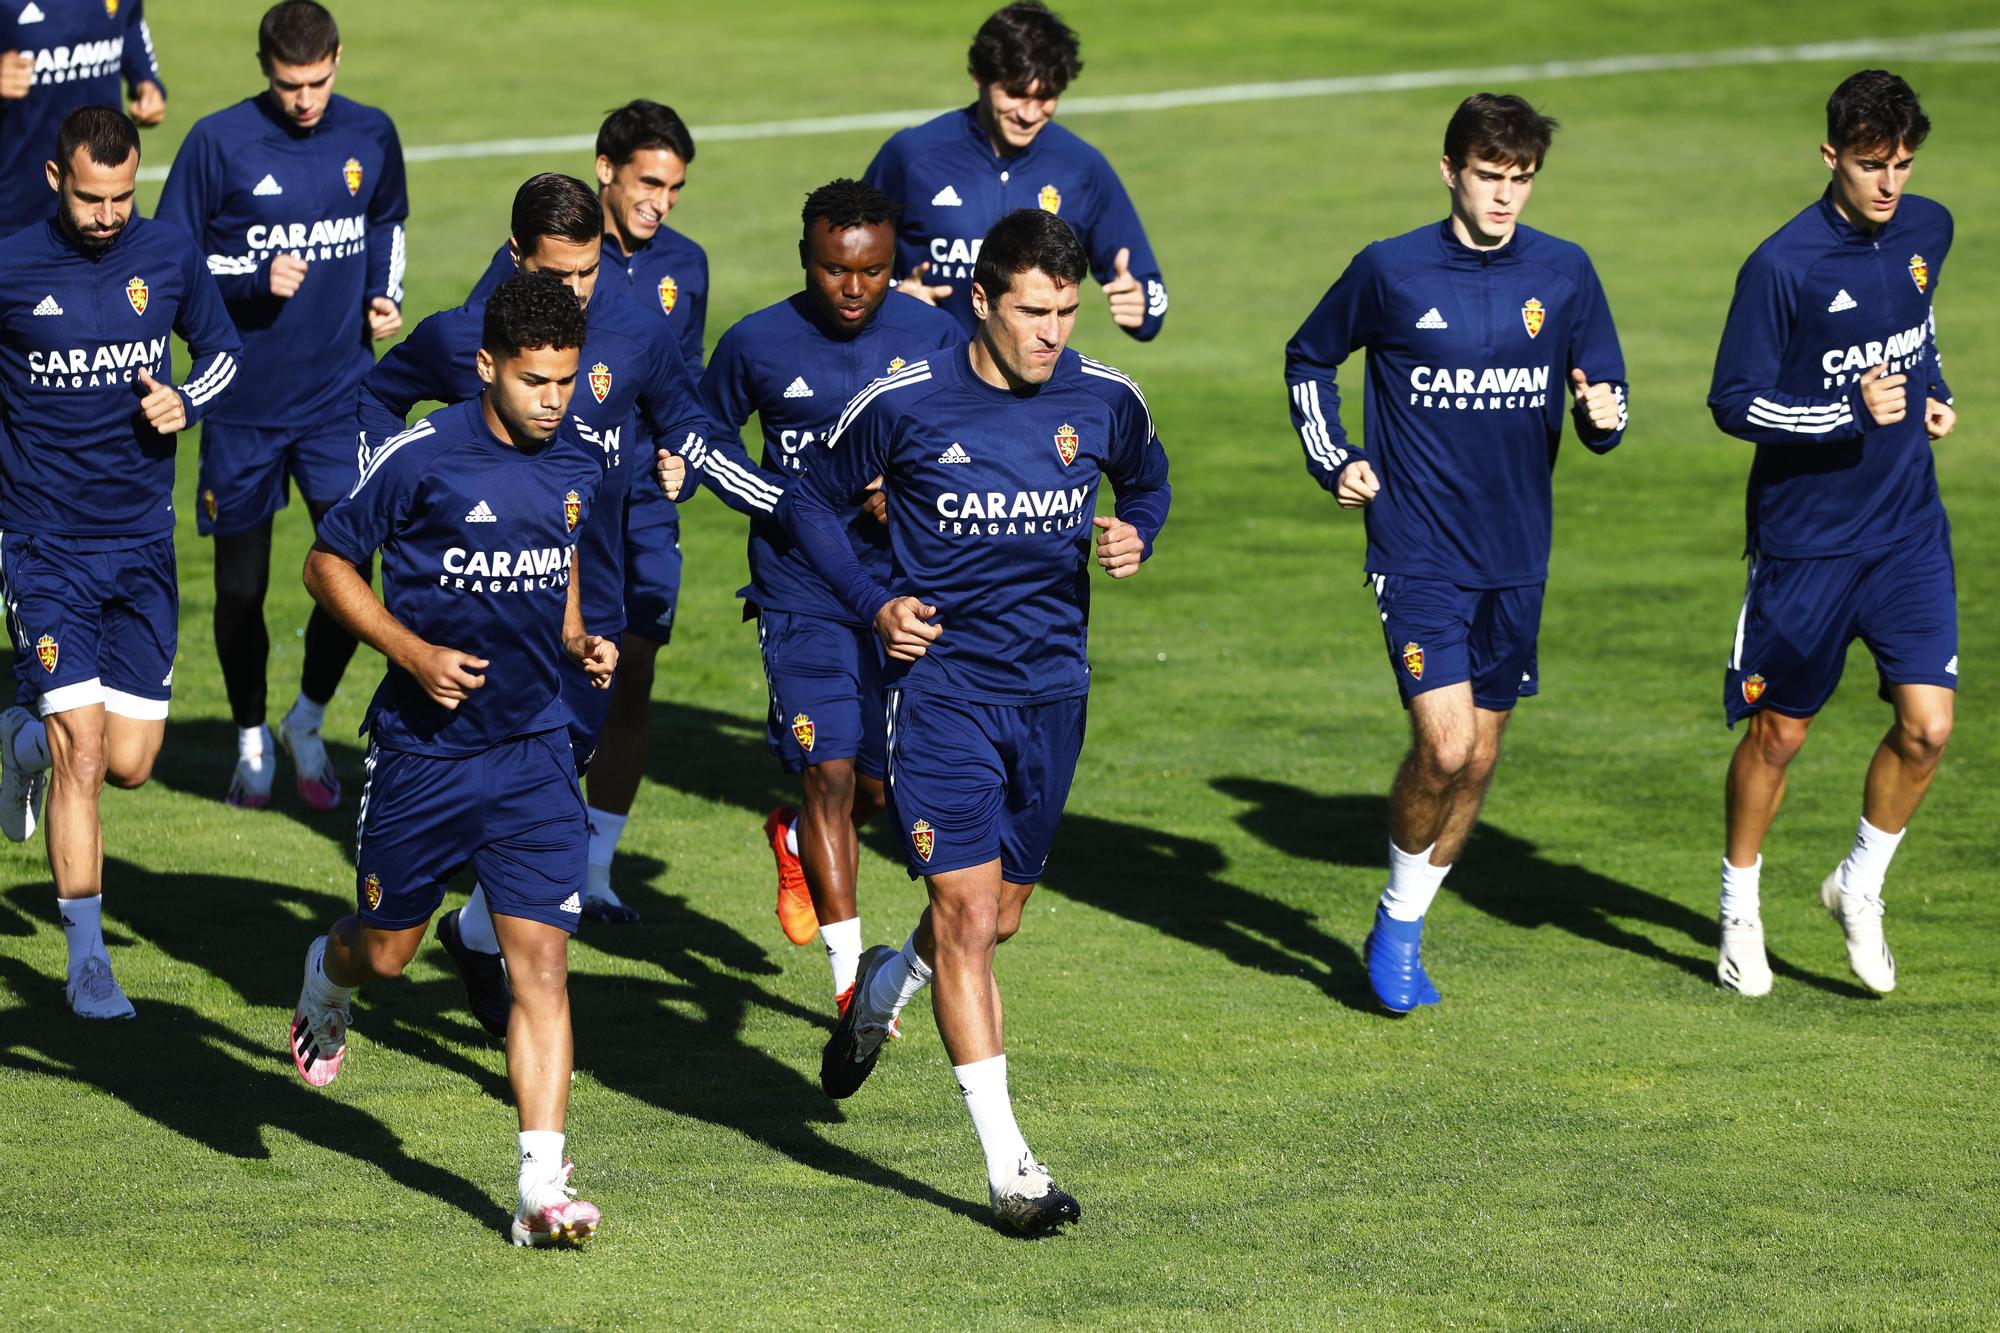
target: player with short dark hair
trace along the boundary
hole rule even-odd
[[[1627,427],[1626,370],[1603,288],[1582,248],[1519,224],[1557,124],[1517,96],[1480,93],[1462,101],[1448,124],[1438,168],[1452,201],[1447,219],[1363,248],[1287,345],[1285,377],[1309,472],[1345,508],[1366,508],[1368,574],[1413,739],[1389,799],[1389,878],[1364,949],[1369,980],[1381,1004],[1397,1013],[1440,1001],[1419,957],[1424,916],[1478,816],[1515,702],[1538,692],[1536,646],[1552,533],[1552,474],[1567,404],[1579,439],[1595,453],[1615,448]],[[1367,449],[1349,440],[1340,423],[1336,368],[1363,347],[1367,349]]]
[[[1748,583],[1725,678],[1726,720],[1749,722],[1728,770],[1718,978],[1728,987],[1756,997],[1773,985],[1760,919],[1761,846],[1784,795],[1788,766],[1839,681],[1849,644],[1860,638],[1875,656],[1880,694],[1895,715],[1868,768],[1857,835],[1848,856],[1821,882],[1820,901],[1843,928],[1851,969],[1874,992],[1893,990],[1897,970],[1884,936],[1882,890],[1887,868],[1934,776],[1953,727],[1958,640],[1950,527],[1937,486],[1931,442],[1950,434],[1957,420],[1936,349],[1934,302],[1953,235],[1951,214],[1905,186],[1931,125],[1910,85],[1889,71],[1866,69],[1841,82],[1827,103],[1827,136],[1819,151],[1832,179],[1822,196],[1761,244],[1742,267],[1718,352],[1708,404],[1721,429],[1756,446],[1748,487]]]
[[[756,617],[770,700],[768,745],[788,771],[802,775],[803,801],[774,810],[765,823],[780,873],[776,912],[789,939],[802,946],[818,933],[828,952],[837,1009],[847,1008],[863,943],[856,893],[860,846],[855,832],[884,805],[885,729],[881,687],[882,649],[868,622],[845,607],[777,523],[752,519],[748,555],[752,582],[742,590],[746,617]],[[845,404],[872,380],[965,340],[955,320],[918,302],[891,299],[896,205],[868,184],[840,178],[814,190],[804,201],[799,259],[806,278],[803,291],[745,317],[724,334],[701,382],[704,406],[718,430],[735,433],[756,413],[761,425],[764,468],[793,477],[808,468]],[[881,517],[857,509],[846,526],[855,555],[881,582],[890,578],[891,553]]]
[[[586,830],[570,744],[563,675],[575,670],[608,687],[618,649],[587,629],[579,594],[593,574],[578,547],[606,474],[602,462],[561,427],[578,379],[587,321],[572,292],[551,275],[529,273],[503,283],[483,308],[478,397],[442,409],[375,448],[349,495],[323,518],[303,576],[313,598],[389,662],[365,722],[371,738],[355,861],[357,909],[310,945],[291,1029],[292,1059],[306,1083],[325,1087],[343,1067],[354,988],[400,975],[414,955],[450,878],[470,864],[485,887],[515,992],[507,1036],[508,1068],[520,1116],[520,1203],[510,1229],[515,1245],[572,1245],[591,1238],[602,1217],[569,1187],[563,1135],[572,1062],[566,948],[580,911]],[[383,553],[383,599],[377,600],[360,568],[378,548]]]
[[[1044,5],[1027,0],[996,10],[976,33],[967,62],[977,95],[973,105],[897,133],[879,150],[863,178],[903,206],[898,239],[899,290],[953,313],[968,334],[978,326],[969,295],[982,237],[1001,215],[1023,207],[1039,207],[1066,220],[1087,249],[1090,269],[1102,286],[1112,317],[1129,335],[1143,341],[1158,335],[1168,306],[1167,288],[1139,217],[1121,181],[1101,152],[1053,121],[1060,96],[1082,68],[1077,35]]]
[[[197,531],[214,539],[214,639],[238,737],[238,756],[225,798],[232,807],[261,808],[270,804],[278,745],[292,756],[300,798],[319,813],[337,807],[342,787],[320,736],[325,713],[356,643],[323,609],[314,608],[306,627],[299,693],[273,735],[266,723],[269,639],[264,616],[274,519],[295,484],[315,522],[351,488],[359,463],[347,413],[356,385],[375,363],[370,344],[400,332],[408,203],[401,147],[387,115],[332,92],[343,49],[333,16],[313,0],[285,0],[265,13],[259,29],[259,60],[268,85],[261,93],[196,121],[176,158],[157,211],[199,237],[245,345],[243,383],[202,431]]]
[[[849,1097],[867,1077],[903,1004],[933,981],[935,1019],[983,1149],[995,1222],[1020,1234],[1043,1235],[1079,1218],[1080,1210],[1029,1150],[1011,1110],[993,949],[1018,930],[1026,900],[1042,874],[1082,746],[1089,675],[1086,641],[1092,528],[1097,562],[1114,579],[1137,573],[1169,511],[1168,463],[1141,393],[1128,376],[1068,349],[1088,254],[1068,226],[1051,212],[1029,209],[1006,214],[984,238],[972,300],[981,322],[969,346],[941,351],[873,382],[841,414],[824,452],[788,491],[778,516],[849,614],[873,626],[887,653],[888,797],[911,876],[926,878],[931,903],[901,951],[880,945],[864,953],[852,1000],[823,1052],[821,1080],[830,1096]],[[848,524],[878,476],[893,497],[886,511],[894,564],[887,582],[856,557]],[[1099,480],[1111,478],[1118,516],[1093,517]]]
[[[129,115],[139,126],[156,127],[166,116],[166,97],[142,0],[102,3],[91,0],[29,0],[0,7],[0,238],[45,219],[48,202],[42,179],[43,162],[55,156],[57,131],[69,113],[85,106],[117,106],[121,80],[130,94]]]
[[[709,281],[707,257],[700,246],[665,223],[680,195],[696,150],[692,135],[676,111],[659,103],[639,98],[610,112],[597,133],[595,172],[603,214],[602,271],[639,310],[650,313],[676,341],[692,375],[701,375]],[[614,896],[607,875],[646,768],[648,716],[659,650],[669,641],[679,597],[680,566],[678,516],[675,506],[638,506],[631,513],[627,599],[630,612],[622,659],[590,785],[594,890]],[[476,301],[514,268],[504,243],[470,296]]]
[[[0,715],[0,833],[17,842],[33,834],[41,788],[47,782],[47,849],[68,945],[68,1003],[85,1018],[130,1017],[134,1011],[113,977],[101,930],[103,855],[98,803],[103,784],[130,789],[146,783],[162,743],[176,652],[178,610],[173,501],[175,435],[211,410],[237,378],[239,342],[194,238],[170,222],[136,216],[133,203],[140,158],[137,127],[112,107],[82,107],[63,119],[44,178],[58,198],[52,217],[0,241],[0,591],[15,652],[16,704]],[[171,383],[174,333],[192,349],[190,374],[178,388]]]

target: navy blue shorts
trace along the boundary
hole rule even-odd
[[[200,536],[233,535],[256,530],[288,503],[287,477],[310,505],[331,504],[347,496],[359,478],[359,436],[351,422],[294,427],[247,426],[211,421],[204,423],[201,432],[197,525]]]
[[[613,692],[613,687],[595,688],[587,673],[565,652],[561,672],[562,696],[572,715],[569,739],[575,757],[577,774],[580,778],[586,771],[593,756],[606,722]],[[606,636],[622,649],[623,634]]]
[[[475,755],[447,758],[371,746],[359,814],[356,872],[358,914],[365,925],[382,930],[400,930],[426,923],[442,902],[447,882],[469,864],[473,868],[495,914],[528,919],[574,932],[579,919],[586,872],[588,829],[566,732],[560,730],[511,739]]]
[[[682,568],[677,507],[663,498],[651,473],[641,473],[626,513],[625,558],[626,631],[658,644],[669,643],[678,604]]]
[[[1788,560],[1753,556],[1724,689],[1725,714],[1730,725],[1764,707],[1792,717],[1812,717],[1826,704],[1841,679],[1848,647],[1858,637],[1868,646],[1877,664],[1879,690],[1885,698],[1893,685],[1926,684],[1956,689],[1958,644],[1954,570],[1948,521],[1879,550],[1847,556]]]
[[[1394,574],[1370,575],[1383,625],[1388,656],[1406,708],[1413,697],[1442,687],[1470,681],[1475,706],[1492,711],[1509,711],[1518,699],[1538,694],[1537,640],[1545,586],[1540,584],[1496,589],[1467,588],[1440,579]]]
[[[1085,734],[1087,697],[1020,705],[979,704],[927,693],[894,689],[887,693],[889,807],[899,832],[911,876],[934,875],[999,860],[1004,881],[1031,885],[1041,878],[1073,778]]]
[[[760,611],[758,629],[770,699],[767,740],[773,753],[790,773],[800,773],[807,765],[850,758],[859,772],[880,780],[886,773],[886,737],[882,682],[884,653],[875,631],[826,618],[775,611]]]
[[[130,548],[98,552],[78,551],[76,540],[10,532],[0,535],[0,597],[4,597],[17,681],[17,701],[47,716],[97,704],[118,715],[150,721],[167,718],[177,643],[178,605],[174,543],[171,537]]]

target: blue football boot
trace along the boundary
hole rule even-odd
[[[1419,1006],[1440,1004],[1440,996],[1423,968],[1420,956],[1422,921],[1406,922],[1393,919],[1378,904],[1374,926],[1365,941],[1363,955],[1371,987],[1384,1007],[1397,1014],[1407,1013]]]

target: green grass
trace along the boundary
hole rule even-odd
[[[209,637],[209,548],[186,534],[179,694],[155,782],[104,798],[112,953],[141,1020],[86,1029],[62,1009],[62,944],[39,846],[0,847],[0,1118],[11,1225],[0,1236],[0,1310],[33,1325],[824,1326],[837,1323],[1454,1327],[1991,1327],[2000,1308],[1994,849],[2000,529],[2000,245],[1992,62],[1902,60],[1938,127],[1915,181],[1960,219],[1939,310],[1963,426],[1937,453],[1956,528],[1965,673],[1959,731],[1888,886],[1902,989],[1884,1001],[1860,993],[1812,891],[1851,835],[1863,765],[1886,720],[1863,652],[1793,770],[1790,800],[1767,848],[1766,913],[1779,987],[1750,1004],[1711,982],[1722,767],[1720,673],[1739,597],[1744,446],[1717,436],[1702,404],[1716,336],[1742,256],[1818,190],[1818,106],[1852,61],[1519,84],[1566,123],[1529,220],[1590,248],[1616,310],[1633,378],[1633,431],[1609,458],[1565,450],[1538,699],[1521,708],[1485,818],[1434,912],[1429,957],[1447,1004],[1398,1022],[1371,1011],[1355,957],[1381,878],[1383,797],[1404,737],[1360,569],[1360,529],[1305,478],[1280,391],[1281,346],[1352,251],[1443,211],[1432,162],[1456,89],[1074,118],[1118,166],[1150,226],[1175,295],[1163,338],[1136,347],[1089,301],[1076,342],[1140,378],[1174,459],[1176,510],[1154,563],[1097,599],[1093,730],[1049,877],[1001,962],[1021,1123],[1087,1212],[1072,1235],[1028,1247],[985,1226],[978,1153],[922,1001],[864,1093],[837,1107],[815,1088],[829,996],[821,951],[783,944],[757,821],[788,787],[762,746],[762,677],[737,605],[743,531],[718,505],[687,506],[685,606],[656,690],[650,770],[615,872],[643,925],[586,931],[573,953],[579,1067],[570,1125],[582,1183],[611,1223],[582,1255],[524,1255],[504,1245],[514,1132],[500,1052],[480,1039],[436,953],[360,998],[347,1072],[324,1094],[297,1082],[281,1046],[303,946],[352,900],[350,815],[238,814],[219,804],[234,749]],[[391,110],[408,145],[589,131],[605,106],[641,93],[672,101],[697,125],[953,103],[978,5],[484,5],[345,3],[343,91]],[[1089,63],[1078,94],[1975,28],[1991,15],[1967,2],[1896,16],[1860,4],[1509,6],[1474,9],[1075,2]],[[796,200],[817,182],[865,165],[879,133],[707,145],[673,221],[709,247],[715,275],[710,332],[793,289]],[[414,165],[409,318],[456,301],[490,255],[518,180],[581,158]],[[174,100],[154,164],[196,115],[254,90],[255,2],[155,9],[151,14]],[[271,607],[273,701],[294,690],[307,603],[293,573],[308,537],[297,509],[282,517]],[[863,912],[870,941],[901,939],[922,895],[877,848],[864,853]],[[327,727],[352,788],[372,663],[361,658]]]

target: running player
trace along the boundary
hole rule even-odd
[[[0,6],[0,238],[46,219],[48,199],[42,183],[42,163],[54,155],[58,127],[70,112],[87,105],[118,105],[121,79],[130,93],[129,116],[144,128],[161,124],[166,112],[166,96],[144,12],[144,0],[102,3],[91,0],[31,0]]]
[[[1578,437],[1595,453],[1619,443],[1627,421],[1625,367],[1605,296],[1587,255],[1575,245],[1518,224],[1557,126],[1517,96],[1481,93],[1464,100],[1447,125],[1440,171],[1451,200],[1447,219],[1362,249],[1286,347],[1286,380],[1309,471],[1342,507],[1366,509],[1366,566],[1413,739],[1389,796],[1389,878],[1363,952],[1371,985],[1384,1007],[1399,1013],[1440,1000],[1419,958],[1423,918],[1477,818],[1515,701],[1538,693],[1536,644],[1552,531],[1551,475],[1562,431],[1566,389]],[[1335,369],[1361,348],[1368,349],[1367,449],[1354,445],[1341,427]]]
[[[696,149],[686,125],[670,107],[637,99],[610,113],[597,134],[595,168],[603,214],[602,269],[638,308],[662,316],[693,374],[701,373],[708,287],[707,257],[700,246],[664,224],[682,189]],[[608,871],[644,774],[650,721],[648,714],[659,650],[669,641],[679,597],[680,572],[678,512],[674,506],[647,505],[631,511],[626,594],[629,617],[607,723],[594,761],[590,789],[592,881],[601,897],[612,896]],[[477,300],[513,270],[515,260],[504,243],[471,295]]]
[[[570,425],[617,476],[618,500],[601,505],[582,539],[585,560],[599,572],[585,583],[583,611],[592,629],[616,640],[628,623],[637,582],[629,571],[657,559],[659,553],[634,549],[648,509],[670,507],[654,474],[655,452],[647,440],[673,443],[671,491],[677,494],[687,455],[698,477],[739,510],[768,515],[781,489],[780,479],[760,474],[738,444],[709,448],[704,439],[708,426],[675,342],[613,285],[599,283],[602,212],[588,185],[567,176],[548,172],[525,181],[513,200],[511,249],[524,271],[547,273],[568,285],[588,311],[585,388],[570,400]],[[406,413],[419,401],[459,402],[480,392],[477,360],[486,302],[474,299],[465,306],[428,317],[367,376],[358,395],[358,424],[364,441],[383,441],[401,430]],[[476,888],[465,908],[442,917],[439,934],[465,980],[473,1011],[497,1036],[505,1030],[507,1000],[485,898]],[[610,696],[572,673],[566,679],[576,726],[574,742],[581,768],[601,741]],[[592,863],[583,902],[585,916],[628,923],[639,918],[609,887],[609,853],[601,863]],[[678,576],[678,551],[669,551],[674,576]]]
[[[276,761],[266,717],[269,643],[263,609],[269,578],[274,514],[288,503],[288,479],[296,484],[314,522],[351,488],[359,464],[345,413],[360,379],[374,363],[369,344],[400,332],[408,206],[400,141],[386,114],[332,93],[342,53],[334,16],[313,0],[286,0],[265,12],[259,27],[259,60],[268,85],[262,93],[196,121],[176,158],[157,212],[200,238],[245,345],[243,383],[202,430],[197,531],[214,538],[214,638],[238,735],[238,756],[225,800],[234,807],[261,808],[270,804]],[[339,805],[340,783],[320,736],[325,712],[356,645],[325,610],[315,607],[306,625],[300,690],[275,736],[293,759],[298,794],[310,809],[324,813]]]
[[[146,783],[164,738],[177,638],[173,492],[175,435],[214,407],[237,376],[239,342],[194,237],[169,222],[134,216],[140,138],[131,120],[111,107],[83,107],[63,119],[45,177],[59,198],[53,216],[0,242],[0,590],[12,639],[19,704],[0,714],[0,833],[17,842],[33,834],[40,788],[47,781],[47,850],[68,945],[68,1003],[85,1018],[130,1017],[134,1011],[113,977],[101,930],[103,859],[98,803],[103,784],[132,789]],[[191,373],[179,388],[172,386],[171,333],[191,347]]]
[[[970,334],[978,324],[969,292],[982,237],[998,218],[1012,209],[1035,206],[1063,217],[1082,240],[1115,323],[1142,342],[1158,335],[1168,306],[1167,288],[1135,209],[1119,178],[1101,152],[1053,121],[1060,96],[1082,68],[1077,34],[1043,5],[1030,0],[997,10],[979,27],[967,61],[977,97],[972,105],[893,135],[878,152],[863,177],[902,206],[897,247],[902,291],[948,310]]]
[[[1904,190],[1930,124],[1909,84],[1889,71],[1867,69],[1842,82],[1827,102],[1827,138],[1819,150],[1832,178],[1823,195],[1760,245],[1741,269],[1716,363],[1708,404],[1723,431],[1757,445],[1748,492],[1748,585],[1724,682],[1727,721],[1749,720],[1728,770],[1718,975],[1723,985],[1755,997],[1772,988],[1759,904],[1761,845],[1784,795],[1787,768],[1841,677],[1848,645],[1859,637],[1875,655],[1880,695],[1895,715],[1868,768],[1855,844],[1820,886],[1820,901],[1842,927],[1853,973],[1874,992],[1892,991],[1897,971],[1883,932],[1883,882],[1892,857],[1932,780],[1953,727],[1958,643],[1950,527],[1937,489],[1931,441],[1949,435],[1957,421],[1935,346],[1933,304],[1954,230],[1943,206]]]
[[[884,724],[881,689],[882,649],[869,623],[845,608],[799,549],[774,522],[752,522],[748,555],[752,581],[743,591],[746,616],[756,616],[770,694],[768,744],[787,771],[803,775],[803,805],[779,807],[765,822],[779,869],[777,914],[789,939],[802,946],[818,932],[828,954],[837,1010],[846,1011],[863,942],[856,896],[859,848],[856,830],[884,806]],[[814,191],[806,198],[799,254],[806,276],[805,290],[744,318],[723,335],[701,383],[705,409],[718,430],[734,434],[756,413],[764,439],[763,466],[791,476],[804,470],[845,404],[872,380],[965,339],[954,319],[917,301],[884,299],[890,294],[896,206],[872,186],[841,178]],[[887,532],[878,516],[856,513],[847,526],[856,557],[879,583],[891,578]]]
[[[355,987],[399,976],[413,957],[450,877],[470,863],[484,883],[515,990],[507,1036],[508,1070],[519,1110],[520,1202],[510,1230],[516,1245],[574,1244],[589,1239],[601,1220],[598,1208],[573,1197],[563,1139],[573,1053],[566,979],[568,940],[580,913],[586,831],[570,745],[562,676],[577,669],[607,687],[618,653],[608,639],[585,632],[578,583],[592,577],[577,541],[607,473],[591,450],[560,429],[577,381],[586,320],[571,291],[548,275],[527,274],[502,285],[485,307],[478,370],[485,389],[477,398],[442,409],[374,450],[350,495],[323,518],[303,575],[312,597],[390,663],[367,713],[371,739],[356,856],[357,909],[310,945],[290,1035],[294,1062],[307,1084],[325,1087],[342,1068]],[[382,550],[384,599],[377,600],[360,568]]]
[[[901,951],[880,945],[864,953],[852,1000],[822,1054],[822,1087],[836,1099],[851,1095],[869,1074],[902,1005],[934,977],[936,1022],[984,1152],[996,1222],[1021,1234],[1042,1235],[1080,1217],[1080,1208],[1029,1150],[1011,1109],[993,950],[1019,928],[1024,904],[1043,871],[1083,741],[1089,674],[1086,645],[1090,532],[1098,564],[1114,579],[1135,574],[1168,514],[1168,463],[1137,385],[1116,370],[1067,350],[1089,257],[1067,224],[1044,210],[1010,212],[984,237],[972,297],[981,322],[968,348],[944,350],[871,384],[843,412],[823,454],[788,491],[778,516],[850,614],[873,625],[887,653],[889,801],[912,877],[926,877],[931,903]],[[887,585],[857,559],[849,532],[853,509],[879,476],[893,497],[887,511],[895,572]],[[1116,517],[1093,516],[1099,479],[1109,476],[1117,493]]]

